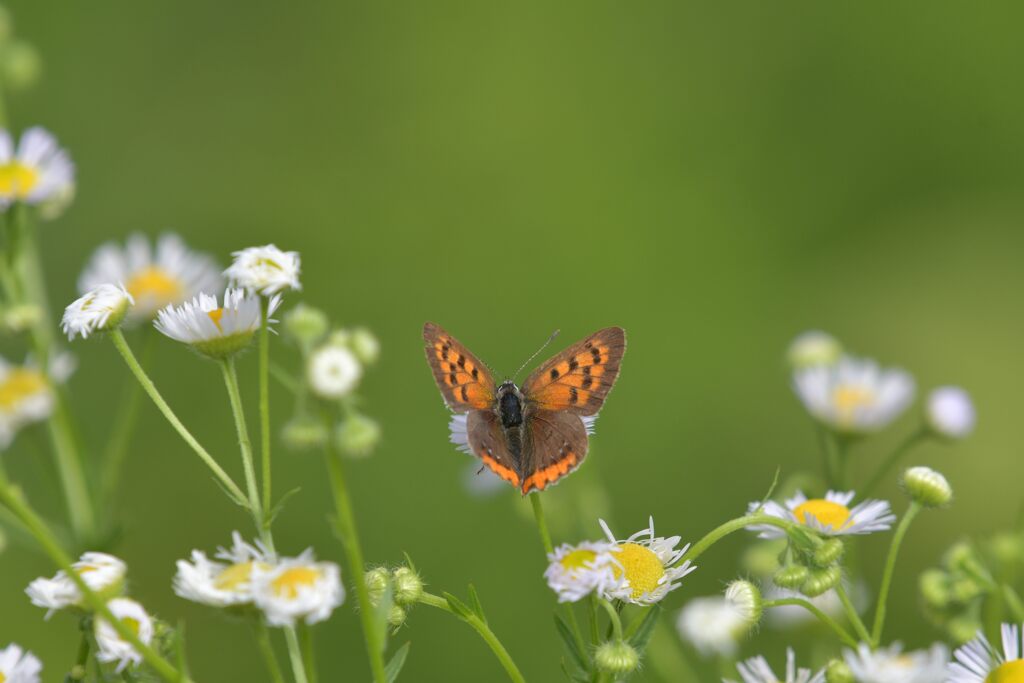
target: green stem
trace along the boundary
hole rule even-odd
[[[264,543],[268,544],[268,548],[273,550],[273,543],[263,517],[259,492],[256,478],[254,460],[251,444],[249,437],[233,358],[230,357],[220,363],[236,428],[236,432],[240,450],[248,496],[249,506],[251,510],[258,530]]]
[[[325,448],[325,456],[336,509],[336,525],[344,547],[350,575],[355,586],[359,613],[374,683],[386,683],[386,677],[382,649],[374,618],[374,612],[364,577],[364,561],[350,497],[346,484],[342,458],[334,449],[332,440],[328,438]]]
[[[785,606],[798,606],[803,608],[810,612],[824,624],[833,630],[843,643],[855,649],[858,644],[857,640],[850,635],[848,631],[812,603],[806,600],[798,598],[784,598],[774,600],[766,601],[763,606],[767,608]]]
[[[931,433],[927,426],[922,426],[907,437],[886,457],[861,491],[861,499],[870,496],[877,488],[899,461],[903,457],[915,446],[929,437]]]
[[[1014,588],[1005,583],[1002,587],[1003,598],[1013,617],[1013,621],[1019,623],[1024,621],[1024,603]]]
[[[754,525],[768,525],[787,530],[792,526],[792,522],[765,514],[755,513],[734,519],[721,525],[710,532],[690,547],[688,551],[682,556],[677,564],[687,561],[694,561],[714,544],[726,536]]]
[[[600,642],[600,635],[597,605],[598,598],[596,593],[592,593],[587,597],[591,642],[596,647]]]
[[[304,665],[310,683],[317,683],[317,670],[314,649],[314,644],[311,630],[308,625],[301,622],[298,626],[298,633]]]
[[[84,680],[87,672],[87,666],[91,649],[90,635],[88,631],[88,623],[84,618],[81,624],[82,634],[76,658],[76,662],[68,676],[69,680]]]
[[[48,432],[54,449],[61,486],[67,505],[72,529],[76,540],[81,544],[90,544],[96,537],[96,528],[94,511],[91,503],[80,453],[77,448],[72,435],[69,419],[62,400],[58,399],[54,404],[54,411],[48,422]]]
[[[2,470],[0,470],[0,502],[19,518],[32,535],[59,568],[73,581],[89,607],[115,630],[121,638],[130,643],[146,662],[163,680],[173,683],[187,681],[186,677],[150,647],[142,642],[130,626],[113,615],[108,607],[105,599],[91,589],[72,566],[72,561],[36,513],[23,499],[20,493],[11,486]]]
[[[254,635],[263,658],[267,669],[273,683],[284,683],[284,678],[276,655],[274,651],[270,636],[269,630],[261,617],[254,624]]]
[[[285,633],[287,646],[295,680],[295,683],[309,683],[306,672],[297,635],[294,627],[285,627]]]
[[[598,603],[607,613],[609,617],[615,639],[619,641],[623,640],[623,631],[620,617],[618,612],[612,604],[603,598],[598,597]]]
[[[865,643],[872,644],[872,639],[864,623],[858,614],[847,593],[841,582],[834,589],[842,604],[847,618],[853,626],[856,633]]]
[[[103,473],[100,500],[109,505],[116,492],[138,416],[141,394],[139,382],[129,381],[124,390],[123,397],[114,421],[114,427],[106,449],[103,461]],[[144,331],[145,339],[143,343],[141,366],[146,366],[154,348],[156,336],[151,328]]]
[[[264,512],[268,514],[272,507],[271,481],[272,477],[271,464],[271,434],[269,396],[269,326],[268,322],[270,298],[261,296],[262,312],[259,339],[258,359],[259,391],[261,437],[262,489],[263,498],[262,503]]]
[[[922,508],[918,502],[914,501],[909,506],[903,518],[898,525],[891,542],[890,549],[887,557],[877,603],[871,642],[876,648],[880,642],[885,622],[887,601],[897,558],[900,547],[908,529],[913,520]]]
[[[142,368],[127,343],[120,329],[114,329],[109,333],[109,337],[144,390],[165,418],[184,440],[210,469],[235,502],[248,509],[248,504],[244,494],[231,478],[199,443],[170,408],[157,389],[155,385]]]
[[[525,679],[503,645],[487,624],[475,615],[463,616],[453,611],[448,603],[444,598],[424,592],[418,602],[450,613],[466,623],[475,630],[488,645],[505,670],[511,680],[515,683],[525,683]]]

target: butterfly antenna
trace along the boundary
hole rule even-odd
[[[561,330],[556,329],[544,343],[535,353],[531,355],[529,359],[523,363],[513,376],[513,380],[526,367],[557,337]]]

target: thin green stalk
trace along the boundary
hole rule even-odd
[[[336,525],[344,547],[349,572],[355,587],[360,617],[373,679],[377,683],[387,683],[382,648],[374,618],[374,611],[363,575],[365,570],[363,556],[356,525],[351,500],[345,480],[344,469],[341,456],[334,450],[332,440],[328,439],[324,449],[336,510]]]
[[[73,438],[67,413],[63,407],[63,401],[57,400],[54,404],[54,411],[47,423],[49,436],[54,448],[61,487],[67,504],[71,527],[78,544],[90,544],[96,538],[96,528],[95,515],[90,499],[82,460]]]
[[[128,381],[124,389],[123,396],[114,420],[114,427],[110,436],[103,460],[103,472],[99,499],[105,503],[108,509],[112,507],[110,503],[117,489],[138,417],[141,393],[141,387],[138,382]],[[145,337],[141,355],[141,366],[146,367],[155,345],[156,336],[148,326],[143,333]]]
[[[591,641],[595,648],[600,642],[600,635],[597,605],[597,594],[591,593],[587,598]]]
[[[834,589],[843,607],[848,620],[849,620],[858,636],[866,643],[871,644],[872,639],[864,623],[858,614],[847,593],[841,582]]]
[[[855,649],[858,644],[857,640],[850,635],[848,631],[812,603],[806,600],[798,598],[785,598],[765,601],[764,608],[787,606],[798,606],[803,608],[810,612],[824,624],[833,630],[843,643]]]
[[[765,514],[756,513],[731,520],[714,529],[690,547],[688,551],[682,556],[677,564],[687,561],[694,561],[713,545],[726,536],[754,525],[766,525],[775,526],[787,531],[793,524],[792,522]]]
[[[922,426],[900,442],[897,446],[882,462],[867,483],[862,489],[861,498],[868,497],[873,493],[899,461],[903,457],[915,446],[928,438],[932,434],[926,426]]]
[[[1019,623],[1024,621],[1024,603],[1014,588],[1008,584],[1003,584],[1002,591],[1004,601],[1012,615],[1013,621]]]
[[[606,611],[609,616],[613,634],[615,639],[621,641],[623,638],[623,631],[620,617],[618,612],[612,604],[603,598],[598,597],[598,604]]]
[[[84,619],[81,625],[82,630],[82,634],[76,658],[76,662],[68,676],[70,680],[84,680],[91,651],[91,642],[87,624]]]
[[[284,678],[270,638],[270,633],[264,621],[261,619],[256,620],[253,626],[255,639],[262,655],[268,672],[273,683],[284,683]]]
[[[417,602],[448,612],[452,614],[472,627],[488,645],[505,670],[510,679],[515,683],[525,683],[525,679],[503,645],[486,623],[473,614],[464,616],[453,611],[448,603],[444,598],[424,592]]]
[[[535,491],[529,495],[532,508],[546,556],[552,555],[554,551],[550,533],[548,528],[539,493]],[[564,603],[563,610],[577,646],[580,652],[588,651],[577,619],[571,603]]]
[[[262,312],[259,338],[258,361],[260,417],[261,434],[262,490],[263,497],[262,504],[264,512],[268,515],[272,507],[271,481],[272,477],[271,458],[271,435],[269,396],[269,326],[268,322],[270,298],[261,296]]]
[[[256,477],[253,453],[249,437],[233,358],[230,357],[220,363],[231,407],[239,445],[248,495],[249,506],[253,514],[258,529],[265,543],[269,542],[269,536],[263,516],[260,497]],[[269,548],[274,548],[270,543]]]
[[[667,681],[699,681],[700,677],[696,672],[689,658],[678,645],[678,636],[671,627],[666,625],[664,621],[659,619],[655,626],[645,654],[645,659],[660,680]]]
[[[142,368],[127,343],[120,329],[114,329],[109,334],[110,339],[144,390],[165,418],[212,472],[236,503],[248,508],[245,495],[232,479],[188,430],[172,410],[160,394],[155,385]]]
[[[115,630],[119,636],[132,645],[147,663],[161,678],[169,683],[179,683],[189,680],[155,651],[140,640],[134,630],[126,623],[115,617],[108,607],[105,599],[91,589],[73,567],[71,558],[67,555],[51,532],[31,507],[23,499],[21,493],[11,486],[2,470],[0,470],[0,502],[19,518],[35,539],[54,562],[75,584],[89,607]]]
[[[308,625],[300,622],[298,626],[298,635],[301,648],[304,666],[308,676],[309,683],[317,683],[318,678],[312,633]]]
[[[285,627],[285,633],[287,646],[295,680],[295,683],[309,683],[305,669],[305,665],[302,657],[301,650],[294,627]]]
[[[913,520],[922,508],[918,502],[914,501],[909,506],[904,516],[897,527],[891,542],[890,549],[887,557],[877,603],[871,642],[876,647],[880,642],[885,622],[887,601],[897,558],[900,547],[907,531]]]

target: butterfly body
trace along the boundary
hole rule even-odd
[[[465,347],[437,325],[428,322],[424,328],[426,355],[436,382],[449,408],[456,413],[451,422],[452,440],[462,449],[480,458],[486,466],[525,495],[555,483],[581,464],[586,455],[593,421],[616,380],[625,346],[624,330],[614,327],[600,330],[547,361],[527,378],[521,388],[509,379],[497,385],[489,370]]]

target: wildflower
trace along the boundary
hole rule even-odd
[[[296,558],[287,558],[270,567],[253,566],[252,577],[252,589],[254,602],[265,614],[269,624],[276,626],[292,626],[298,619],[310,625],[327,619],[335,608],[342,604],[345,594],[340,578],[340,570],[336,564],[327,562],[316,562],[311,550],[307,550]]]
[[[189,345],[201,354],[214,359],[225,359],[248,346],[261,323],[261,312],[259,300],[239,289],[227,289],[223,296],[223,306],[218,306],[217,297],[202,293],[177,307],[170,305],[159,311],[154,326],[166,336]],[[269,310],[272,314],[281,301],[278,296],[270,300]]]
[[[913,500],[926,507],[940,507],[946,505],[951,501],[953,493],[950,485],[944,476],[931,468],[918,466],[909,468],[905,472],[902,479],[903,488]]]
[[[112,595],[120,592],[127,567],[123,561],[111,555],[97,552],[86,552],[71,566],[92,591],[106,595]],[[46,617],[50,617],[54,611],[73,606],[82,606],[83,597],[77,585],[62,569],[52,578],[38,578],[32,581],[25,591],[33,605],[48,609]]]
[[[737,650],[738,641],[750,628],[748,617],[736,604],[720,596],[710,596],[690,600],[680,612],[676,624],[677,630],[682,640],[691,644],[704,656],[732,656]]]
[[[77,336],[84,338],[95,332],[109,331],[119,326],[134,302],[130,294],[120,285],[100,284],[67,306],[62,319],[62,329],[71,341]]]
[[[612,551],[615,546],[611,543],[585,541],[576,545],[564,544],[548,555],[549,565],[544,575],[550,588],[557,594],[559,602],[576,602],[593,592],[603,593],[609,590],[621,587],[624,582],[619,564]]]
[[[376,567],[369,570],[364,573],[364,579],[368,592],[370,603],[376,607],[380,602],[391,584],[391,573],[384,567]]]
[[[795,369],[824,365],[830,365],[836,362],[842,355],[842,346],[836,339],[827,333],[817,330],[812,330],[803,333],[796,337],[790,345],[787,351],[787,358],[790,365]]]
[[[974,406],[968,393],[959,387],[948,386],[938,388],[932,391],[928,398],[926,410],[926,422],[933,432],[947,439],[954,440],[965,438],[973,431],[976,421],[976,416]]]
[[[794,389],[798,397],[812,416],[829,427],[841,433],[854,435],[878,431],[893,421],[908,407],[915,393],[914,381],[910,375],[899,369],[881,369],[874,361],[844,356],[832,365],[815,365],[798,370],[793,378]]]
[[[327,332],[329,324],[326,314],[320,310],[300,302],[283,316],[283,327],[286,334],[297,342],[303,347],[307,348],[319,342]]]
[[[937,643],[927,650],[921,650],[903,653],[901,643],[895,643],[887,648],[879,648],[873,651],[868,645],[861,643],[855,651],[846,649],[843,656],[858,683],[932,683],[943,680],[949,658],[949,652],[945,645]]]
[[[753,583],[743,580],[737,580],[729,584],[725,592],[725,599],[734,606],[739,613],[743,616],[751,628],[759,622],[763,613],[763,601],[761,592]]]
[[[680,586],[680,579],[696,569],[689,561],[676,565],[689,548],[689,544],[677,550],[681,538],[677,536],[667,538],[654,536],[653,516],[649,521],[649,527],[634,534],[624,541],[617,540],[603,519],[599,521],[608,539],[613,545],[614,556],[620,568],[614,569],[626,579],[623,584],[603,591],[607,596],[636,604],[650,605],[660,601],[671,591]]]
[[[152,319],[158,311],[168,305],[177,305],[203,292],[221,291],[223,285],[219,267],[211,256],[190,250],[178,234],[168,233],[159,237],[154,249],[147,237],[141,234],[131,235],[123,246],[112,242],[100,246],[93,254],[79,278],[78,285],[80,292],[85,293],[105,283],[122,283],[135,302],[127,317],[135,321]]]
[[[354,457],[364,457],[369,455],[380,440],[381,436],[381,426],[373,419],[358,413],[352,413],[337,427],[335,436],[339,450]]]
[[[263,547],[246,543],[237,531],[232,534],[233,544],[230,549],[219,548],[216,557],[219,561],[209,559],[203,551],[192,550],[191,561],[181,560],[177,561],[177,572],[173,582],[174,591],[178,596],[198,603],[219,607],[252,603],[252,576],[254,567],[270,568],[270,556]]]
[[[744,683],[824,683],[826,674],[823,670],[815,673],[809,669],[796,667],[795,654],[791,648],[787,648],[787,660],[785,678],[781,678],[776,675],[763,656],[753,657],[737,664],[737,668]]]
[[[323,446],[328,440],[328,431],[322,420],[307,415],[297,415],[287,422],[282,429],[281,439],[290,450],[303,451]]]
[[[394,570],[392,577],[394,582],[394,599],[397,604],[402,605],[408,605],[416,603],[423,594],[424,590],[423,580],[414,570],[409,567],[402,566]]]
[[[97,617],[95,624],[95,637],[99,649],[96,655],[99,661],[107,663],[116,663],[116,670],[120,672],[130,665],[136,665],[142,662],[143,658],[133,645],[122,638],[111,624],[101,617]],[[128,626],[143,644],[148,646],[152,642],[155,630],[153,619],[139,603],[127,598],[115,598],[106,604],[115,618]]]
[[[54,384],[65,381],[74,370],[74,360],[69,354],[61,353],[54,356],[51,361],[48,375],[36,366],[32,359],[27,359],[23,365],[12,365],[0,356],[0,450],[7,449],[19,430],[27,425],[47,419],[52,413],[55,401]]]
[[[30,652],[24,650],[16,644],[12,643],[0,651],[0,683],[39,683],[42,665],[39,659]]]
[[[380,343],[376,336],[369,330],[365,328],[356,328],[351,334],[349,341],[349,345],[352,350],[361,363],[368,365],[374,364],[379,358],[380,354]]]
[[[956,661],[948,664],[946,674],[946,683],[1015,683],[1024,680],[1024,654],[1022,646],[1020,627],[1015,624],[1004,623],[1001,628],[1002,652],[997,651],[979,631],[976,638],[956,650],[953,656]]]
[[[747,510],[751,515],[759,510],[764,514],[804,525],[824,535],[859,535],[888,530],[896,518],[892,513],[888,502],[879,500],[865,500],[852,508],[848,507],[855,496],[854,491],[842,492],[829,490],[824,499],[808,499],[801,491],[797,491],[793,497],[786,500],[784,506],[771,500],[763,504],[759,501],[750,503]],[[777,527],[764,525],[751,525],[747,530],[759,532],[760,538],[773,538],[785,536],[785,531]]]
[[[595,662],[599,670],[612,675],[617,679],[634,671],[638,668],[640,661],[639,653],[632,645],[620,640],[601,643],[595,653]]]
[[[325,345],[316,350],[309,359],[307,374],[310,387],[315,394],[325,399],[340,399],[350,393],[358,383],[362,374],[362,369],[354,354],[346,348],[335,345]]]
[[[273,245],[247,248],[233,253],[234,260],[232,264],[223,274],[231,280],[234,286],[242,288],[253,294],[258,293],[265,296],[271,296],[286,289],[295,290],[302,289],[299,281],[300,267],[300,255],[296,252],[284,252]]]
[[[53,135],[40,127],[33,127],[23,133],[15,149],[10,133],[6,130],[0,130],[0,208],[5,209],[13,203],[18,201],[33,205],[39,204],[57,195],[74,182],[74,167],[67,152],[60,147]]]

